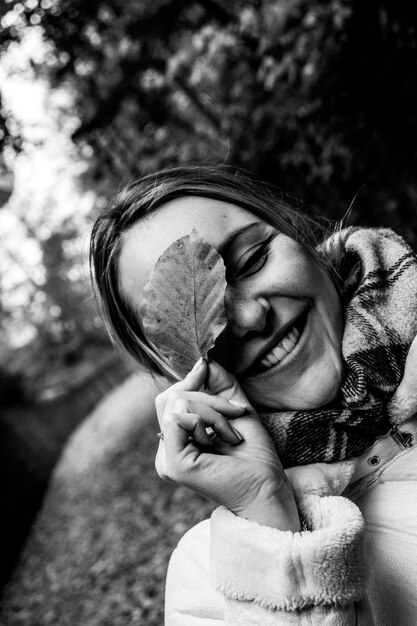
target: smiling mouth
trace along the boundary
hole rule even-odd
[[[308,314],[308,309],[292,324],[288,328],[285,332],[285,334],[274,347],[257,359],[252,365],[246,373],[246,377],[256,375],[267,371],[273,367],[284,362],[287,358],[294,350],[298,343],[305,327]]]

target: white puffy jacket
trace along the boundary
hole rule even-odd
[[[380,439],[360,458],[344,463],[311,465],[290,470],[290,477],[299,499],[299,504],[309,530],[297,533],[265,527],[236,516],[224,508],[216,509],[211,518],[197,525],[183,537],[171,558],[167,577],[165,622],[166,626],[335,626],[417,626],[417,419],[410,419],[417,410],[416,378],[414,369],[404,385],[400,386],[391,408],[391,418],[400,424],[399,432],[392,432]]]

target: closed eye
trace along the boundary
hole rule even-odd
[[[244,253],[238,260],[232,269],[231,274],[232,280],[246,278],[254,274],[260,270],[267,261],[270,249],[270,244],[275,234],[271,234],[267,239],[260,244]]]

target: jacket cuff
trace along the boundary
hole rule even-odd
[[[243,601],[254,601],[267,609],[296,610],[319,605],[343,604],[360,599],[363,593],[364,577],[364,522],[358,507],[345,498],[309,496],[303,507],[310,530],[296,533],[269,528],[237,516],[223,507],[216,509],[211,518],[210,575],[213,586],[228,598]]]

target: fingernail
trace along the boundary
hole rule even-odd
[[[244,441],[244,438],[238,430],[233,426],[231,426],[232,429],[240,441]]]
[[[192,369],[190,373],[192,373],[198,370],[201,366],[203,362],[203,357],[200,357],[195,364]]]
[[[229,400],[229,402],[235,406],[243,409],[247,409],[247,405],[246,403],[234,400]]]

